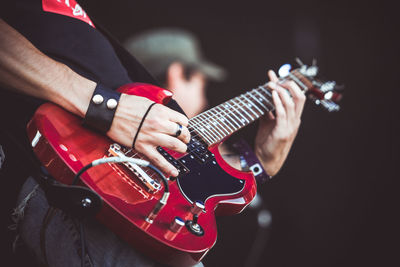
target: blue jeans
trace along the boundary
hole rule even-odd
[[[155,262],[136,252],[133,248],[110,231],[94,219],[87,219],[84,224],[85,229],[86,245],[88,254],[86,257],[86,266],[116,266],[120,267],[129,266],[159,266]],[[80,234],[77,222],[58,209],[47,227],[45,236],[46,256],[49,266],[64,267],[81,266],[80,245]],[[45,263],[40,243],[40,230],[42,226],[43,219],[49,207],[43,191],[32,177],[27,179],[19,195],[18,200],[20,207],[18,212],[21,218],[18,223],[19,234],[25,244],[34,254],[41,263]],[[200,263],[195,266],[200,267],[204,265]]]

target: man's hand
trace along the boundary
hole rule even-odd
[[[85,116],[91,97],[96,86],[95,82],[87,79],[75,72],[67,66],[50,58],[39,50],[21,34],[0,19],[0,84],[11,90],[52,102],[81,117]],[[158,145],[180,152],[186,152],[186,144],[191,137],[187,128],[188,119],[180,113],[161,105],[155,105],[148,114],[139,133],[135,144],[137,151],[141,152],[155,165],[168,175],[177,176],[178,171],[155,150]],[[131,147],[140,123],[151,102],[147,98],[122,94],[110,129],[107,134],[113,140],[123,145]],[[182,132],[178,139],[174,137],[178,128],[177,123],[182,124]]]
[[[160,104],[156,104],[148,113],[140,130],[135,145],[135,150],[145,155],[150,161],[164,172],[169,175],[176,177],[180,173],[155,149],[158,145],[182,153],[186,152],[187,148],[186,143],[190,142],[190,134],[187,128],[188,124],[188,118],[182,114]],[[131,147],[140,123],[145,113],[152,102],[146,98],[137,96],[122,94],[110,129],[107,134],[110,138],[127,147]],[[177,124],[182,125],[182,133],[176,138]]]
[[[270,112],[260,119],[260,123],[255,142],[255,152],[267,173],[272,176],[277,174],[285,160],[296,136],[301,122],[301,116],[306,98],[304,94],[294,81],[280,83],[276,75],[273,71],[269,71],[268,75],[271,81],[268,83],[268,87],[272,89],[272,95],[275,108],[275,116]]]

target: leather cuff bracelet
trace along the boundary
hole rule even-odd
[[[96,130],[104,134],[110,129],[114,116],[115,112],[117,108],[121,93],[112,90],[98,83],[91,98],[85,117],[83,121],[84,125]]]

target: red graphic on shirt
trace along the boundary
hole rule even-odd
[[[79,19],[87,23],[93,27],[94,27],[94,25],[86,13],[79,4],[77,4],[75,0],[42,0],[43,11],[44,10],[45,11],[59,14],[64,15],[78,19]]]

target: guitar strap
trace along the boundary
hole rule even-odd
[[[263,184],[264,183],[268,180],[272,178],[270,175],[268,175],[262,166],[257,157],[249,145],[244,139],[240,139],[240,140],[236,142],[232,145],[235,150],[240,154],[241,159],[241,163],[243,158],[244,164],[242,165],[248,165],[241,168],[246,167],[251,171],[252,171],[256,180],[259,184]]]

